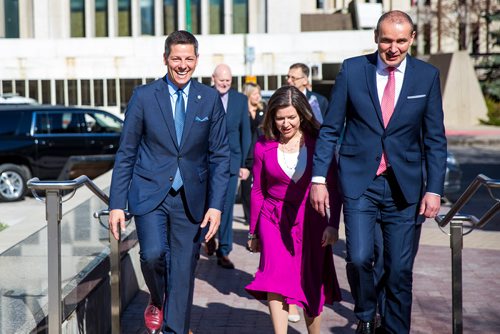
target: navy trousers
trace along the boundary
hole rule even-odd
[[[362,196],[356,199],[344,197],[344,217],[346,232],[346,247],[347,253],[346,262],[347,276],[355,303],[354,313],[360,320],[367,321],[374,319],[377,308],[377,291],[374,272],[375,248],[377,221],[379,221],[383,240],[383,259],[384,271],[383,288],[386,294],[383,324],[388,333],[409,333],[411,318],[412,288],[412,270],[415,256],[414,243],[416,224],[418,212],[418,203],[406,204],[394,176],[390,175],[376,177]]]
[[[145,281],[150,293],[152,303],[159,307],[163,305],[164,316],[163,333],[174,333],[181,334],[188,333],[193,299],[194,281],[194,273],[199,256],[202,233],[199,222],[194,221],[187,211],[186,199],[182,189],[176,194],[169,193],[160,206],[151,212],[141,216],[135,216],[135,220],[140,248],[140,256],[141,268]]]
[[[239,175],[231,174],[229,180],[224,206],[224,210],[222,214],[220,227],[218,232],[219,242],[218,248],[216,252],[218,257],[227,256],[232,251],[233,237],[233,212],[238,179]]]

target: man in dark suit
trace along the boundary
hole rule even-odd
[[[124,208],[134,215],[140,249],[141,270],[150,293],[150,301],[144,313],[146,326],[150,333],[188,333],[194,286],[194,274],[202,236],[206,241],[214,236],[220,223],[229,177],[229,148],[227,143],[225,113],[219,95],[215,90],[190,79],[198,63],[198,42],[192,34],[186,31],[176,31],[169,35],[165,43],[164,61],[167,67],[167,75],[151,83],[136,88],[128,104],[119,149],[116,156],[110,192],[110,213],[109,224],[115,238],[119,238],[118,227],[124,228]]]
[[[246,96],[231,88],[232,78],[232,74],[229,66],[225,64],[220,64],[215,69],[212,76],[214,87],[219,93],[226,115],[227,133],[230,150],[230,178],[220,226],[218,234],[219,238],[219,244],[217,249],[218,265],[227,269],[234,269],[234,264],[229,258],[229,253],[231,252],[233,239],[232,235],[233,211],[235,196],[237,187],[238,177],[244,180],[249,176],[250,172],[245,166],[245,162],[251,143],[251,132],[248,114],[248,101]],[[207,255],[211,256],[216,246],[214,237],[206,243],[206,249]]]
[[[387,333],[410,333],[412,290],[412,270],[415,256],[414,241],[418,233],[417,223],[422,219],[435,217],[439,210],[446,165],[446,140],[444,130],[439,74],[438,70],[432,66],[407,55],[415,36],[414,26],[410,17],[402,11],[391,11],[381,16],[375,31],[375,42],[379,45],[376,53],[345,60],[337,77],[326,119],[321,129],[314,156],[313,175],[310,199],[313,206],[322,214],[327,213],[328,193],[324,184],[324,177],[333,158],[339,138],[345,126],[344,136],[339,151],[339,174],[343,197],[347,255],[347,274],[355,304],[355,314],[359,320],[357,333],[373,333],[377,301],[373,269],[375,229],[379,221],[383,238],[385,309],[382,325]]]
[[[310,85],[309,80],[309,75],[310,71],[308,66],[302,63],[295,63],[290,66],[287,77],[287,84],[294,86],[298,89],[305,94],[316,118],[320,124],[323,123],[326,113],[328,109],[328,100],[323,96],[308,89]]]

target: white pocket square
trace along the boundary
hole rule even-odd
[[[426,97],[426,94],[420,94],[422,95],[417,95],[407,96],[407,99],[417,99]]]
[[[201,118],[197,116],[195,117],[195,121],[199,122],[203,122],[208,121],[208,117],[207,116],[203,118]]]

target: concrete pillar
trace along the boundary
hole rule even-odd
[[[179,0],[178,3],[178,29],[181,30],[185,30],[186,28],[186,4],[184,0]]]
[[[85,0],[85,37],[88,38],[94,38],[96,34],[96,30],[95,28],[96,22],[95,13],[96,15],[95,4],[95,0]]]
[[[0,0],[0,38],[5,37],[5,24],[4,26],[5,21],[4,4],[4,0]]]
[[[131,3],[131,36],[134,37],[140,36],[142,34],[141,29],[141,19],[140,6],[140,2],[137,0],[132,0]]]
[[[233,4],[232,0],[225,0],[224,3],[224,34],[232,34],[233,32]]]
[[[209,1],[210,0],[201,0],[201,34],[203,35],[207,35],[209,34],[210,24]]]
[[[19,0],[19,20],[20,38],[33,38],[34,33],[33,28],[33,19],[34,15],[33,10],[33,0]]]
[[[164,34],[164,26],[163,5],[163,1],[161,0],[154,0],[154,22],[155,20],[154,35],[157,36],[163,36]]]
[[[108,0],[108,36],[111,37],[117,37],[118,35],[118,0]]]

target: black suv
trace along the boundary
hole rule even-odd
[[[43,105],[32,105],[14,106],[0,106],[0,201],[14,201],[22,199],[26,192],[26,181],[35,176],[41,179],[66,179],[85,174],[92,178],[99,175],[112,167],[114,156],[118,147],[123,121],[118,117],[108,112],[102,110]]]

